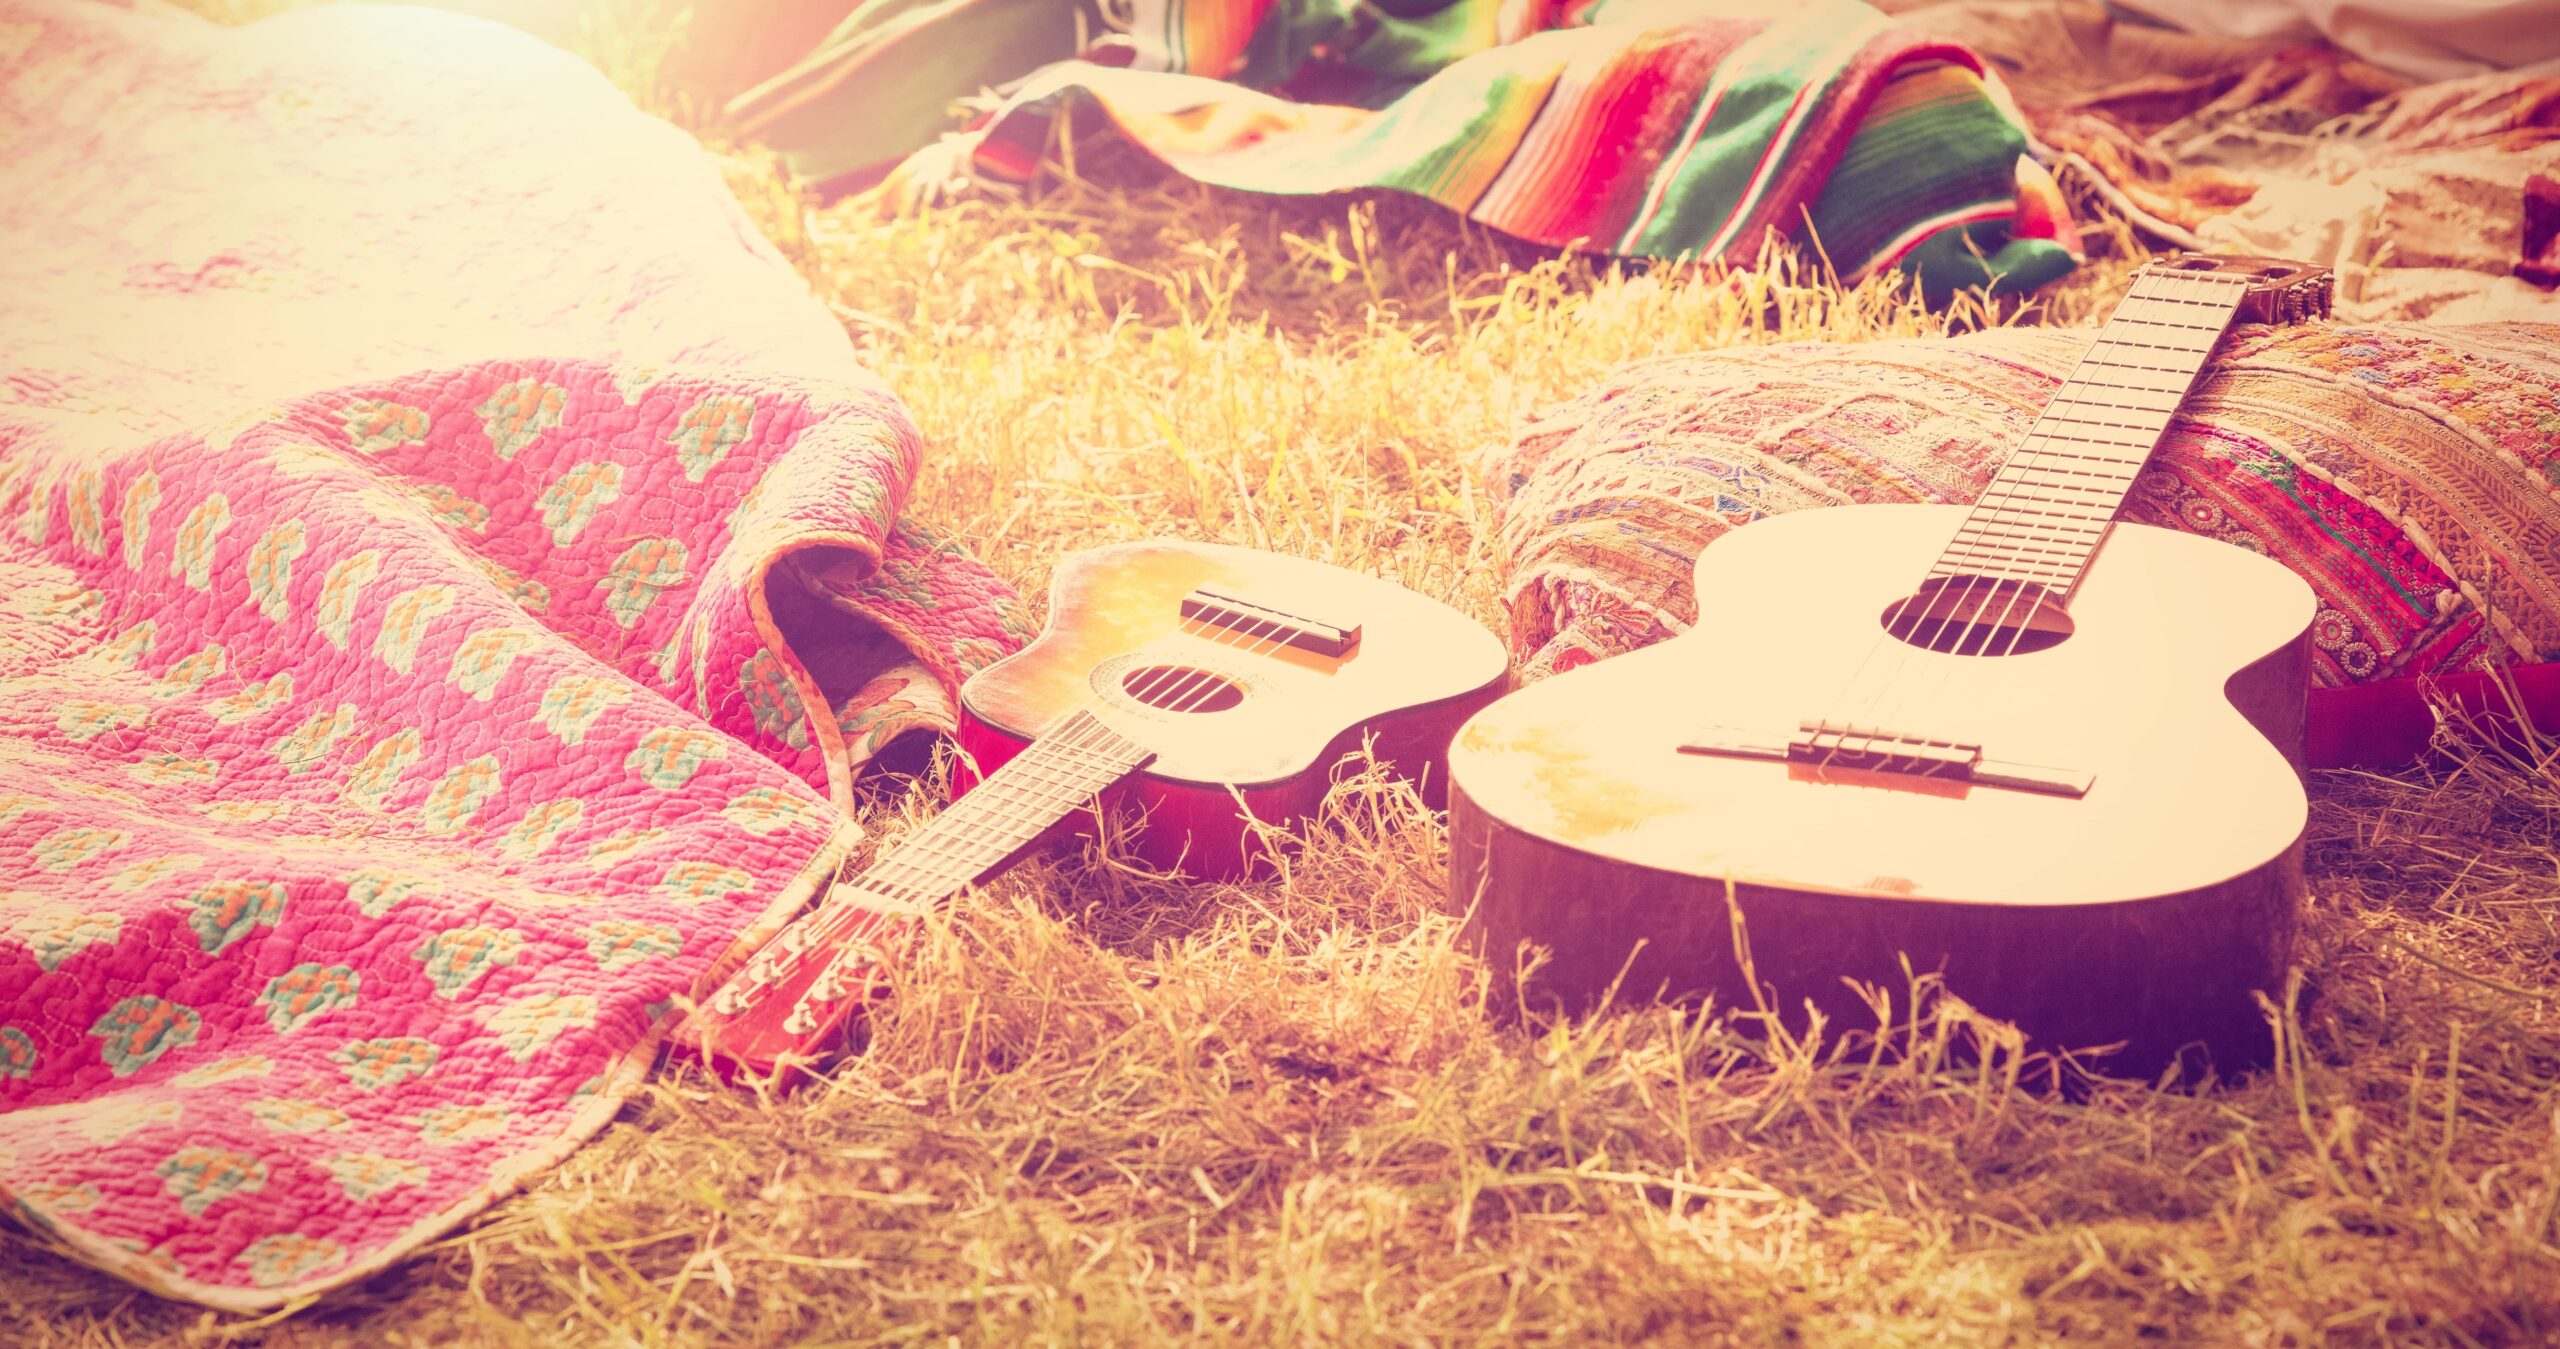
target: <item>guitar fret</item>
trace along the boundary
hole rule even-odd
[[[965,886],[978,870],[973,858],[951,851],[940,838],[921,835],[921,831],[900,841],[898,865],[915,878],[914,887],[935,903]]]
[[[2048,523],[2044,520],[2020,520],[2012,512],[1984,513],[1981,524],[1970,520],[1955,536],[1956,540],[1994,540],[2006,537],[2038,539],[2046,541],[2092,543],[2102,535],[2111,522],[2109,518],[2094,516],[2068,516],[2052,517],[2060,523]],[[2001,525],[2014,526],[2014,529],[2001,529]]]
[[[2009,512],[2013,506],[2047,509],[2067,519],[2112,518],[2115,499],[2120,493],[2117,488],[2076,487],[2057,483],[2050,488],[2038,487],[2035,494],[2022,494],[2005,486],[2000,495],[1981,498],[1976,514],[1988,519]],[[2080,497],[2046,495],[2049,490],[2087,493]],[[2015,524],[2031,523],[2023,520],[2011,520]]]
[[[1986,559],[1954,556],[1942,557],[1936,565],[1955,574],[1993,574],[2019,579],[2051,579],[2068,575],[2072,569],[2049,560],[2001,555]]]
[[[2037,429],[2030,433],[2030,441],[2043,440],[2098,447],[2103,450],[2125,451],[2139,449],[2140,428],[2118,428],[2074,422],[2066,418],[2056,418],[2039,424]],[[2041,453],[2072,453],[2051,447],[2025,449],[2022,454],[2029,456]],[[2096,455],[2080,454],[2076,457],[2114,461],[2123,456],[2115,454]],[[2127,440],[2124,431],[2130,431],[2135,439]],[[2076,428],[2071,430],[2059,429],[2068,424]]]
[[[1104,773],[1114,776],[1128,768],[1138,755],[1110,755],[1098,750],[1077,746],[1061,745],[1056,752],[1062,767],[1080,770],[1082,776]]]
[[[2072,439],[2082,443],[2113,445],[2127,449],[2135,448],[2142,440],[2156,438],[2161,428],[2156,423],[2150,426],[2065,416],[2047,418],[2040,426],[2039,434],[2056,439]],[[2078,432],[2069,434],[2053,429],[2065,426],[2078,428]]]
[[[2134,313],[2110,321],[2102,335],[2103,341],[2120,341],[2139,340],[2125,337],[2122,330],[2130,328],[2153,330],[2145,336],[2155,340],[2164,336],[2173,341],[2197,343],[2199,339],[2185,334],[2218,334],[2220,329],[2190,321],[2187,314],[2157,315]]]
[[[928,906],[956,893],[1149,757],[1145,751],[1083,710],[1060,719],[1028,747],[933,820],[907,836],[863,873],[863,883],[913,891]]]
[[[2034,465],[2019,469],[1997,485],[2009,491],[2026,485],[2041,490],[2082,492],[2111,497],[2138,471],[2129,465],[2106,471],[2043,465]],[[1991,499],[1991,494],[1986,492],[1985,499]]]
[[[2148,304],[2165,304],[2228,310],[2235,304],[2239,292],[2245,289],[2245,283],[2232,282],[2228,283],[2217,282],[2212,284],[2227,285],[2230,292],[2228,297],[2203,298],[2191,295],[2183,295],[2154,290],[2129,297],[2131,301]],[[2181,278],[2192,281],[2196,278]]]
[[[2232,292],[2232,296],[2207,299],[2163,293],[2154,291],[2135,297],[2143,301],[2180,304],[2226,310],[2232,307],[2240,291],[2245,290],[2247,282],[2241,280],[2188,274],[2178,278],[2191,284],[2204,284],[2224,287]]]
[[[2050,432],[2039,430],[2030,433],[2030,439],[2056,440],[2108,448],[2123,449],[2132,447],[2111,440],[2059,432]],[[2071,457],[2104,462],[2122,462],[2110,456],[2072,455]],[[2070,452],[2031,450],[2022,452],[2021,458],[2048,453],[2062,455]]]
[[[2083,569],[2233,317],[2249,282],[2157,269],[2143,272],[1984,493],[1932,570],[1931,576],[1983,575],[2068,589]]]
[[[2022,557],[2030,553],[2050,553],[2058,550],[2066,554],[2092,546],[2104,534],[2103,529],[2086,536],[2037,538],[2031,537],[1969,536],[1950,539],[1949,548],[1976,553],[2005,553],[2013,551]]]
[[[2146,342],[2123,338],[2109,338],[2104,345],[2106,350],[2130,348],[2141,350],[2170,352],[2185,357],[2199,357],[2211,348],[2191,345]],[[2144,367],[2171,373],[2178,373],[2178,366]]]
[[[2121,320],[2117,326],[2128,326],[2183,331],[2210,332],[2218,335],[2222,329],[2203,324],[2185,323],[2169,320],[2134,317]],[[2127,340],[2120,338],[2110,338],[2116,341]]]
[[[2093,515],[2073,514],[2046,519],[2020,518],[2006,511],[1992,509],[1979,512],[1974,519],[1969,519],[1956,536],[1960,539],[1986,537],[2005,534],[2020,537],[2042,537],[2063,538],[2081,535],[2083,531],[2104,529],[2105,520]]]
[[[2113,418],[2105,420],[2102,424],[2138,426],[2158,432],[2175,416],[2175,405],[2154,406],[2141,403],[2082,398],[2074,401],[2073,408],[2114,414]],[[2119,419],[2128,414],[2140,420],[2128,422]]]
[[[2134,310],[2124,321],[2136,324],[2182,327],[2201,326],[2189,320],[2198,317],[2184,311],[2197,308],[2213,308],[2212,301],[2154,292],[2130,296],[2121,308]]]
[[[1040,797],[1074,793],[1076,782],[1075,776],[1067,772],[1063,753],[1056,749],[1044,754],[1026,753],[1015,760],[1023,766],[1005,787],[1018,793]]]
[[[2168,400],[2167,405],[2159,410],[2173,412],[2182,400],[2182,391],[2178,389],[2121,384],[2095,379],[2081,379],[2074,382],[2073,389],[2104,389],[2141,394],[2153,398]],[[2058,395],[2057,399],[2068,395],[2069,389]]]
[[[2117,428],[2156,436],[2166,420],[2164,416],[2145,410],[2142,420],[2128,421],[2094,414],[2109,405],[2074,400],[2068,407],[2059,406],[2049,409],[2039,420],[2038,425],[2063,424]]]
[[[2102,500],[2073,500],[2032,495],[2016,490],[2015,484],[2003,485],[1998,495],[1987,495],[1981,499],[1985,516],[2047,516],[2067,520],[2111,518],[2112,513]],[[2106,495],[2112,495],[2112,489],[2090,488],[2071,489]]]
[[[2012,544],[1993,547],[1976,547],[1958,543],[1947,549],[1945,556],[1962,559],[1991,559],[2023,558],[2031,562],[2040,557],[2068,559],[2080,556],[2086,550],[2080,547],[2044,547]]]
[[[2031,529],[2056,527],[2030,517],[2045,516],[2060,524],[2074,527],[2103,523],[2109,516],[2100,500],[2051,500],[2034,496],[2023,497],[2005,488],[2000,495],[1982,497],[1979,518],[2013,527]],[[2095,493],[2099,489],[2081,489]]]
[[[2021,500],[2077,512],[2112,511],[2114,500],[2121,495],[2120,485],[2112,482],[2100,485],[2059,482],[2033,482],[2017,480],[2003,485],[1999,494],[1982,497],[1982,505],[1986,511],[1996,509],[2013,500]]]
[[[2060,543],[2084,545],[2092,540],[2088,537],[2075,537],[2077,530],[2059,534],[2017,530],[2000,530],[1976,527],[1969,524],[1957,537],[1957,542],[2003,539],[2016,539],[2039,543]],[[2081,522],[2092,536],[2104,532],[2105,523],[2093,520]]]
[[[2055,568],[2048,565],[2011,565],[1995,563],[1987,566],[1978,566],[1943,560],[1933,567],[1930,573],[1931,579],[1958,579],[1970,577],[1982,577],[2050,588],[2064,588],[2076,573],[2077,568]]]
[[[2137,364],[2100,360],[2093,357],[2102,368],[2117,371],[2133,371],[2162,374],[2174,377],[2179,381],[2178,387],[2182,390],[2192,379],[2193,372],[2184,370],[2178,367]]]
[[[2103,414],[2108,405],[2101,402],[2073,402],[2049,407],[2034,425],[2088,425],[2092,427],[2119,427],[2132,433],[2157,435],[2167,418],[2145,409],[2141,418],[2131,422]]]
[[[2048,465],[2040,461],[2059,460],[2106,465],[2112,470],[2126,466],[2130,461],[2119,456],[2087,453],[2047,446],[2023,449],[2018,457],[2023,470],[2046,470],[2058,472],[2087,472],[2088,470],[2067,469]],[[2054,436],[2049,438],[2068,440],[2084,444],[2104,444],[2087,438],[2064,436]]]
[[[2061,540],[2077,539],[2082,542],[2091,542],[2112,523],[2109,517],[2075,514],[2061,515],[2039,512],[2027,513],[2039,518],[2019,518],[2023,513],[2003,509],[1983,512],[1977,520],[1969,520],[1955,538],[2040,537]]]

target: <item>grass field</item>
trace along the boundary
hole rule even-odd
[[[2278,1068],[2198,1094],[2111,1083],[2078,1100],[2046,1094],[2004,1030],[1942,1000],[1913,1027],[1836,1026],[1802,1039],[1645,1008],[1525,1028],[1486,1015],[1484,970],[1455,951],[1440,899],[1442,828],[1395,791],[1346,791],[1340,837],[1271,883],[1190,889],[1093,861],[1024,866],[933,928],[862,1055],[822,1090],[767,1100],[681,1074],[663,1077],[596,1144],[404,1268],[290,1318],[246,1325],[153,1300],[1,1235],[0,1343],[523,1344],[1353,1342],[2532,1344],[2560,1339],[2560,757],[2318,781],[2301,987],[2278,1008]],[[895,219],[856,206],[810,211],[751,149],[728,156],[739,194],[907,400],[933,446],[917,511],[973,539],[998,570],[1034,591],[1062,549],[1165,532],[1273,547],[1391,574],[1499,623],[1486,508],[1467,465],[1522,417],[1628,358],[1741,343],[1925,333],[1986,321],[2080,321],[2106,308],[2130,263],[2119,248],[2031,312],[1928,316],[1881,289],[1841,293],[1792,272],[1628,274],[1523,250],[1390,199],[1271,204],[1090,164],[1027,202],[969,201]],[[594,36],[608,70],[647,93],[650,42],[610,29]],[[874,823],[892,833],[932,809],[918,796],[883,803]]]

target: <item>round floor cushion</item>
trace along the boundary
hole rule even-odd
[[[2460,326],[2326,324],[2233,330],[2131,492],[2120,518],[2207,535],[2285,562],[2318,594],[2310,756],[2314,764],[2393,761],[2423,748],[2430,728],[2429,691],[2488,706],[2518,697],[2560,710],[2560,667],[2533,669],[2560,649],[2560,324]],[[1624,368],[1529,426],[1490,464],[1515,656],[1529,679],[1633,649],[1686,630],[1698,616],[1691,574],[1698,552],[1722,532],[1782,511],[1861,502],[1971,502],[2095,337],[2094,330],[2000,329],[1955,339],[1753,347],[1659,359]],[[2212,622],[2211,596],[2195,596],[2198,624]]]

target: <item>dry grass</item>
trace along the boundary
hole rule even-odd
[[[1946,1002],[1881,1057],[1868,1027],[1791,1041],[1648,1009],[1523,1029],[1485,1015],[1483,970],[1454,952],[1439,902],[1442,830],[1394,790],[1347,790],[1338,841],[1306,854],[1283,883],[1187,889],[1090,862],[1021,868],[932,931],[863,1056],[820,1091],[769,1100],[673,1074],[567,1165],[396,1273],[269,1327],[162,1304],[1,1237],[19,1272],[0,1285],[0,1341],[489,1344],[1341,1342],[2167,1342],[2531,1344],[2560,1338],[2559,760],[2547,757],[2318,784],[2303,992],[2282,1008],[2279,1068],[2199,1095],[2112,1083],[2075,1102],[2032,1091],[2000,1033]],[[732,158],[741,195],[905,396],[937,449],[917,509],[975,539],[998,568],[1031,587],[1062,549],[1160,531],[1262,544],[1390,573],[1498,622],[1481,499],[1464,465],[1522,415],[1631,357],[1745,342],[1939,331],[1945,323],[1878,289],[1844,294],[1787,275],[1631,274],[1530,254],[1393,200],[1271,205],[1116,171],[1054,186],[1030,204],[969,203],[893,220],[850,209],[810,213],[750,153]],[[2101,305],[2122,265],[2095,268],[2057,303],[2066,318]],[[881,808],[891,832],[929,808],[913,798]]]

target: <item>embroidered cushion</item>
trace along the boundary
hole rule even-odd
[[[2245,327],[2229,336],[2131,493],[2121,518],[2210,536],[2281,560],[2310,582],[2318,597],[2310,753],[2314,764],[2393,761],[2419,752],[2432,725],[2419,682],[2430,678],[2473,706],[2500,702],[2495,670],[2537,701],[2560,705],[2560,682],[2533,668],[2560,647],[2560,324],[2511,323],[2456,327],[2331,324],[2284,329]],[[1687,629],[1698,615],[1691,572],[1698,552],[1722,532],[1778,512],[1854,502],[1969,502],[1980,492],[2094,337],[2094,330],[2008,329],[1951,340],[1742,348],[1634,364],[1528,426],[1491,466],[1514,652],[1529,679],[1645,645]]]

